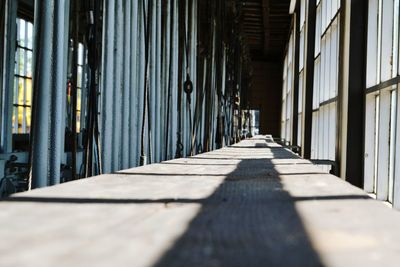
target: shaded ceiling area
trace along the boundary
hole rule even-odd
[[[290,17],[289,12],[290,0],[241,0],[241,6],[242,12],[241,16],[244,33],[248,43],[252,58],[261,59],[265,61],[278,60],[278,61],[282,59],[288,37],[290,25]]]

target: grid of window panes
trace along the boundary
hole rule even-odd
[[[284,64],[283,76],[282,105],[281,130],[281,138],[286,139],[284,140],[291,143],[292,127],[292,116],[293,94],[293,88],[294,66],[294,47],[295,43],[293,30],[289,40],[289,44]]]
[[[337,117],[337,103],[338,81],[339,41],[340,32],[339,28],[340,22],[340,0],[318,0],[316,6],[316,38],[314,60],[314,88],[313,101],[312,132],[312,146],[311,155],[313,159],[320,159],[335,160]]]
[[[13,133],[18,134],[30,133],[31,123],[32,88],[32,70],[33,28],[33,24],[25,20],[17,18],[17,41],[15,61],[15,76],[13,98],[13,110],[12,125]]]
[[[400,207],[400,192],[398,179],[400,172],[400,163],[396,156],[400,154],[400,130],[397,118],[400,116],[398,84],[377,90],[367,91],[366,100],[365,148],[364,185],[365,190],[372,193],[376,193],[378,199],[392,202],[395,206]],[[399,68],[399,0],[369,0],[368,29],[367,58],[367,72],[366,79],[367,89],[398,76]]]
[[[298,105],[298,130],[297,137],[298,143],[301,147],[302,140],[303,110],[303,100],[305,84],[304,71],[305,64],[306,48],[306,34],[307,20],[308,0],[301,0],[300,5],[300,34],[299,43],[300,41],[299,48],[299,68],[298,72],[299,78],[299,82]]]

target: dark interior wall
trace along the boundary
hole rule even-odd
[[[282,88],[282,66],[280,62],[271,62],[253,61],[252,65],[253,69],[252,83],[252,87],[248,89],[244,96],[244,102],[243,104],[245,108],[256,109],[260,109],[260,134],[271,134],[275,137],[280,137],[280,128]]]

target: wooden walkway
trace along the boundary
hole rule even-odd
[[[370,199],[364,192],[333,176],[322,172],[309,162],[298,158],[290,152],[261,138],[241,142],[237,145],[186,159],[180,159],[69,183],[17,195],[0,203],[0,266],[82,267],[93,266],[132,266],[136,267],[147,266],[251,267],[256,266],[400,266],[400,213],[375,200]]]

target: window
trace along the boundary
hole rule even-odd
[[[399,183],[398,178],[400,174],[396,169],[398,170],[400,162],[397,158],[397,154],[399,135],[399,125],[398,120],[399,108],[398,85],[384,85],[385,82],[397,77],[399,72],[399,10],[399,0],[369,0],[369,6],[368,23],[367,70],[366,85],[367,83],[366,98],[365,152],[364,181],[364,189],[368,192],[375,193],[379,200],[389,201],[399,208],[400,190],[396,183]]]
[[[13,133],[18,134],[25,134],[30,132],[31,124],[32,89],[32,54],[33,46],[33,24],[23,19],[17,19],[17,43],[15,61],[15,73],[14,92],[12,125]]]
[[[298,118],[297,145],[302,147],[303,127],[303,98],[305,87],[305,71],[304,69],[306,64],[305,59],[306,61],[306,51],[307,27],[308,19],[307,21],[308,0],[302,0],[300,7],[300,34],[299,43],[300,41],[299,48],[299,69],[297,74],[299,79],[298,94],[298,115],[297,113]]]
[[[283,84],[282,107],[281,130],[281,138],[290,143],[292,140],[292,119],[293,113],[292,115],[293,97],[293,81],[295,73],[294,66],[294,49],[295,43],[294,32],[293,29],[290,37],[289,44],[287,54],[285,60],[283,74]]]
[[[312,140],[311,156],[313,159],[336,160],[336,141],[337,119],[337,102],[338,82],[339,42],[339,34],[340,16],[339,1],[323,0],[317,1],[316,12],[316,30],[314,58],[314,82],[313,105]]]

